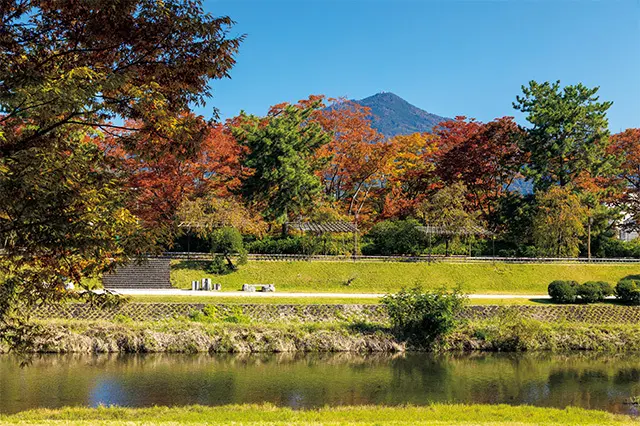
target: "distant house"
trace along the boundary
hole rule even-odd
[[[627,224],[624,225],[619,227],[618,226],[617,232],[618,230],[618,238],[623,241],[629,241],[634,240],[639,237],[639,233],[637,231],[633,230],[633,231],[628,229]]]
[[[625,213],[620,223],[615,226],[617,233],[618,238],[623,241],[630,241],[635,239],[640,236],[637,230],[638,227],[636,222],[630,214]]]

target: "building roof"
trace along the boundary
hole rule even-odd
[[[287,228],[297,230],[304,232],[325,233],[352,233],[357,231],[357,227],[352,223],[344,221],[334,221],[330,222],[287,222],[286,224]]]

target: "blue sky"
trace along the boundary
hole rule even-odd
[[[522,118],[511,106],[522,85],[531,80],[560,80],[565,85],[581,82],[589,86],[599,86],[601,99],[614,101],[609,113],[610,127],[613,132],[632,127],[640,127],[640,0],[469,1],[391,0],[205,0],[205,9],[216,15],[228,15],[237,22],[231,34],[246,34],[229,81],[213,81],[213,99],[198,112],[210,117],[213,105],[220,110],[222,118],[232,117],[242,110],[262,116],[272,104],[306,98],[310,93],[359,99],[383,91],[393,92],[420,108],[444,116],[464,115],[484,121],[511,114],[522,124]]]

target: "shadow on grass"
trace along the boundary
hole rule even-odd
[[[617,299],[608,299],[603,302],[600,303],[602,304],[616,306],[630,306],[629,304],[621,301]]]
[[[632,275],[628,275],[621,279],[624,280],[640,280],[640,276],[639,274],[636,274]]]
[[[537,304],[551,305],[555,305],[558,304],[550,299],[542,298],[533,298],[531,299],[527,299],[530,301]]]
[[[171,270],[174,271],[186,270],[197,271],[201,271],[205,273],[221,276],[222,275],[228,275],[237,271],[237,266],[235,269],[226,264],[226,260],[221,263],[217,263],[216,261],[208,260],[183,260],[178,263],[171,265]]]
[[[599,305],[618,306],[629,306],[629,304],[623,302],[617,299],[607,299],[601,302],[595,303],[585,303],[578,301],[574,303],[561,303],[555,302],[550,299],[537,299],[527,299],[531,301],[538,304],[554,306],[595,306]]]
[[[171,265],[171,270],[206,270],[207,266],[212,262],[208,260],[183,260]]]

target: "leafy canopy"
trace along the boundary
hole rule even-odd
[[[420,214],[425,224],[442,228],[445,233],[452,234],[463,234],[473,231],[475,227],[479,226],[480,222],[478,218],[479,212],[471,210],[467,198],[467,187],[463,184],[459,182],[451,185],[446,186],[438,191],[429,199],[424,201],[419,209]]]
[[[227,77],[242,38],[229,38],[227,34],[233,23],[228,17],[216,18],[203,12],[199,1],[99,0],[81,2],[59,1],[7,0],[0,7],[0,197],[0,243],[4,255],[0,260],[0,273],[8,278],[0,301],[14,300],[17,293],[26,301],[48,301],[67,296],[63,285],[68,279],[80,286],[82,277],[94,275],[108,268],[110,264],[149,247],[136,218],[127,209],[131,195],[126,189],[127,171],[118,168],[103,151],[101,140],[107,135],[114,137],[131,153],[143,158],[159,158],[169,153],[179,158],[188,158],[196,152],[206,134],[206,122],[190,113],[190,106],[203,103],[210,94],[209,80]],[[0,302],[0,319],[5,319],[9,304]]]
[[[550,257],[578,257],[579,249],[581,238],[585,233],[584,224],[587,212],[579,197],[569,189],[555,186],[544,192],[540,192],[536,196],[537,211],[533,221],[533,238],[540,255]]]

